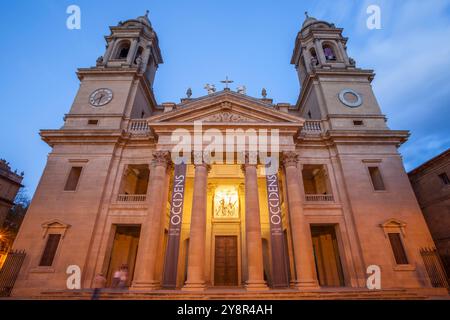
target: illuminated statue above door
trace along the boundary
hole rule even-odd
[[[220,219],[239,218],[239,200],[237,187],[233,186],[218,186],[215,191],[214,200],[214,218]]]

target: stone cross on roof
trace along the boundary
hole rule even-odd
[[[226,78],[226,79],[219,82],[226,84],[225,85],[225,89],[229,89],[229,86],[228,85],[234,82],[233,80],[229,80],[227,75]]]

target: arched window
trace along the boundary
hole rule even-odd
[[[327,61],[336,61],[336,56],[334,51],[331,45],[325,44],[323,47],[324,54]]]
[[[127,58],[130,48],[130,42],[128,41],[124,41],[119,44],[119,45],[116,52],[116,59],[123,60]]]

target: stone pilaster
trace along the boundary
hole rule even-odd
[[[293,248],[295,264],[296,278],[291,285],[298,289],[304,289],[319,288],[318,284],[313,253],[313,248],[310,227],[305,218],[303,211],[301,193],[298,170],[298,154],[294,152],[285,152],[283,155],[283,162],[286,173],[286,180],[288,200],[289,209],[291,221],[291,230],[293,242]]]

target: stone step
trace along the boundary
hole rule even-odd
[[[248,292],[240,290],[234,291],[206,291],[201,293],[195,292],[173,291],[158,291],[142,292],[110,290],[101,292],[100,299],[109,300],[254,300],[311,300],[315,299],[322,300],[368,300],[391,299],[396,300],[415,299],[427,299],[428,297],[415,292],[401,289],[395,289],[391,290],[379,290],[375,291],[363,290],[344,290],[340,291],[336,290],[328,291],[325,290],[304,292],[290,291]],[[34,298],[39,299],[49,299],[86,300],[91,299],[92,290],[70,291],[65,290],[63,291],[51,291],[43,292],[41,296]]]

